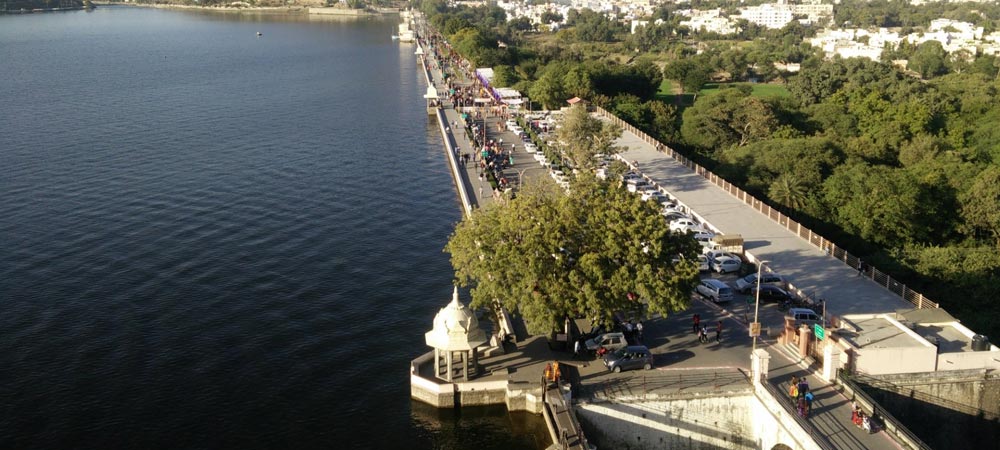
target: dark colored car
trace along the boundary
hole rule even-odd
[[[610,371],[618,373],[624,370],[641,368],[647,370],[653,368],[653,358],[648,348],[644,346],[627,346],[611,353],[604,357],[603,363]]]
[[[783,302],[787,300],[792,300],[793,296],[791,294],[777,286],[765,284],[759,287],[751,287],[748,292],[752,298],[756,298],[758,289],[760,290],[759,297],[760,301],[765,302]]]

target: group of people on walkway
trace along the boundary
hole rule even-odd
[[[856,402],[852,402],[852,415],[851,419],[854,424],[868,433],[875,433],[879,431],[879,426],[877,420],[873,417],[865,414],[857,404]]]
[[[693,324],[692,328],[693,332],[697,334],[699,342],[704,343],[709,342],[709,325],[701,323],[701,319],[700,314],[694,313],[692,320]],[[713,326],[715,333],[715,342],[721,342],[723,327],[723,323],[721,319]]]
[[[814,395],[810,389],[806,377],[799,378],[793,375],[790,382],[789,393],[793,400],[796,410],[800,417],[807,418],[811,413],[812,404],[814,400]]]

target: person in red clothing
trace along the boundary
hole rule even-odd
[[[700,329],[700,315],[696,313],[696,314],[693,315],[693,331],[694,333],[698,333]]]
[[[721,335],[723,327],[723,323],[721,320],[717,322],[716,331],[715,341],[717,342],[721,342]]]

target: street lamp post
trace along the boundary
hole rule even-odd
[[[760,324],[758,320],[759,310],[760,283],[763,265],[768,262],[760,259],[757,263],[758,267],[758,271],[755,286],[756,290],[755,305],[755,312],[754,321],[751,325],[751,331],[753,339],[752,350],[755,351],[757,339],[760,332]]]

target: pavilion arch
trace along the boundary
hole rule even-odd
[[[772,450],[794,450],[790,447],[784,444],[778,444],[774,445],[771,449]]]

